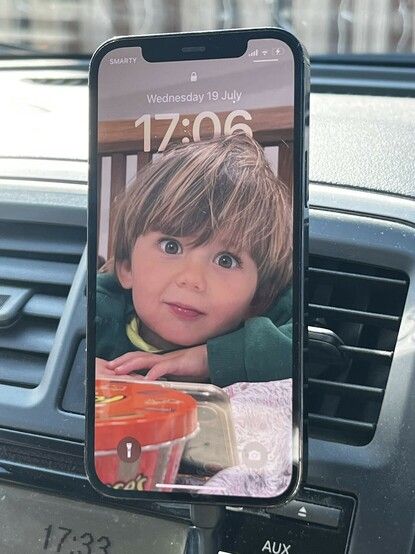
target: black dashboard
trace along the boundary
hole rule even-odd
[[[413,152],[415,133],[415,98],[329,92],[317,89],[311,96],[310,131],[310,223],[309,320],[310,338],[306,395],[309,442],[308,473],[296,501],[277,511],[224,509],[216,515],[222,517],[222,552],[237,554],[268,552],[352,554],[413,552],[415,501],[415,436],[413,432],[415,376],[415,160]],[[1,141],[0,166],[0,493],[3,510],[1,552],[111,552],[102,536],[117,544],[120,552],[202,552],[201,536],[209,536],[209,511],[198,515],[187,505],[127,503],[123,510],[93,491],[86,479],[83,466],[84,393],[87,179],[87,63],[50,60],[49,67],[21,61],[21,68],[5,62],[1,70],[5,99],[2,109],[9,126]],[[334,342],[318,339],[328,333]]]

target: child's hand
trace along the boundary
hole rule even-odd
[[[156,380],[165,375],[170,375],[192,381],[204,381],[208,378],[207,345],[202,345],[164,354],[155,354],[143,352],[129,352],[107,363],[109,369],[117,375],[124,375],[137,370],[149,370],[145,378],[147,380]]]
[[[101,377],[107,377],[111,376],[113,377],[115,375],[113,370],[108,367],[108,361],[104,360],[105,359],[96,358],[96,377],[100,378]]]
[[[96,378],[112,378],[117,377],[118,374],[112,369],[109,366],[109,362],[107,360],[96,358]],[[144,376],[140,375],[125,375],[124,378],[132,379],[136,380],[137,379],[144,379]]]

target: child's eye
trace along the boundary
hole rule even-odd
[[[231,269],[237,267],[241,267],[241,260],[235,256],[228,253],[221,253],[216,256],[215,261],[219,266],[227,269]]]
[[[161,239],[159,242],[162,251],[168,254],[181,254],[182,252],[182,248],[179,242],[173,239]]]

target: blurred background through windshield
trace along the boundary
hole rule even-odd
[[[258,26],[279,26],[291,31],[307,46],[310,54],[380,53],[415,53],[415,0],[0,0],[0,55],[26,54],[28,49],[50,53],[92,53],[99,44],[112,36]]]

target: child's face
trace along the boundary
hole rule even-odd
[[[127,289],[132,289],[134,308],[142,324],[149,330],[153,345],[166,348],[166,343],[173,345],[190,346],[205,343],[207,339],[223,334],[237,327],[248,315],[250,305],[256,291],[258,276],[256,264],[247,252],[237,253],[228,251],[217,238],[206,244],[196,247],[190,246],[193,237],[177,238],[166,236],[159,232],[150,232],[139,237],[132,252],[131,263],[125,262],[118,265],[117,273],[122,286]]]

